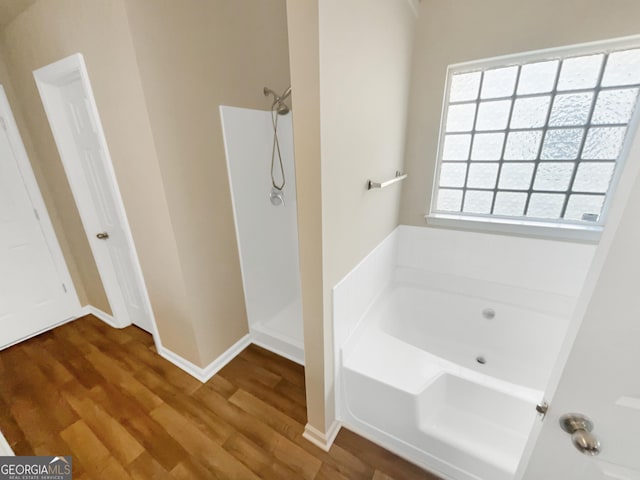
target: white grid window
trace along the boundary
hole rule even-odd
[[[525,221],[535,225],[537,221],[558,226],[601,226],[608,197],[612,192],[613,180],[620,163],[631,119],[637,103],[640,86],[640,48],[601,45],[576,53],[576,48],[558,49],[551,53],[525,54],[504,59],[451,67],[449,71],[439,147],[438,171],[432,204],[432,215],[442,215],[461,220],[469,219],[520,223]]]

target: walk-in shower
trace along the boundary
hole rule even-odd
[[[220,107],[232,195],[248,320],[253,342],[300,363],[303,363],[303,336],[297,230],[297,211],[291,111],[285,100],[290,97],[291,89],[287,88],[280,96],[268,88],[264,88],[264,94],[271,97],[263,110],[246,109],[224,106]]]

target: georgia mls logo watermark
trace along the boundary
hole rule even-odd
[[[72,480],[72,456],[5,456],[0,458],[0,480]]]

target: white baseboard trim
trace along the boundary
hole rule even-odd
[[[256,345],[280,356],[304,367],[304,353],[300,354],[297,352],[293,353],[280,348],[274,346],[272,342],[264,341],[256,336],[252,336],[251,344],[252,343]]]
[[[252,343],[257,345],[292,361],[300,365],[304,366],[304,346],[303,341],[296,340],[270,328],[264,324],[258,324],[254,325],[250,325],[250,333],[252,337]]]
[[[113,316],[91,305],[86,305],[82,307],[78,318],[90,314],[94,316],[105,323],[114,328],[119,329],[123,328],[122,326],[118,325]]]
[[[159,345],[158,353],[164,358],[203,383],[205,383],[217,373],[221,369],[234,358],[251,343],[251,336],[247,334],[243,337],[212,362],[205,367],[200,367],[187,360],[163,346]]]
[[[15,455],[11,447],[1,432],[0,433],[0,456],[13,456]]]
[[[335,439],[339,432],[342,425],[338,420],[334,420],[334,421],[328,430],[326,434],[307,423],[303,433],[303,437],[326,452],[329,451]]]

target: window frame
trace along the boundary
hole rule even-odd
[[[551,60],[562,60],[573,57],[592,54],[609,54],[616,51],[640,48],[640,35],[624,37],[524,52],[453,64],[447,67],[440,120],[436,161],[432,189],[425,218],[429,225],[544,238],[561,239],[592,243],[597,243],[606,224],[610,208],[626,164],[630,149],[638,133],[640,122],[640,92],[638,95],[634,111],[627,125],[627,129],[620,153],[615,162],[615,170],[605,196],[601,212],[597,222],[583,222],[565,219],[548,219],[504,216],[491,214],[437,211],[436,207],[442,164],[442,159],[447,120],[451,82],[454,74],[473,72]],[[599,83],[593,90],[595,97],[591,109],[595,108],[597,95],[602,89]],[[614,88],[640,88],[640,83]],[[551,109],[557,92],[554,88],[549,109]],[[584,142],[591,124],[584,126]],[[481,104],[479,91],[475,109]],[[516,99],[517,82],[511,100]],[[549,119],[541,129],[547,131]],[[496,182],[494,194],[500,191]],[[539,163],[539,158],[530,162]],[[560,65],[556,75],[560,75]],[[510,131],[507,125],[505,132]]]

